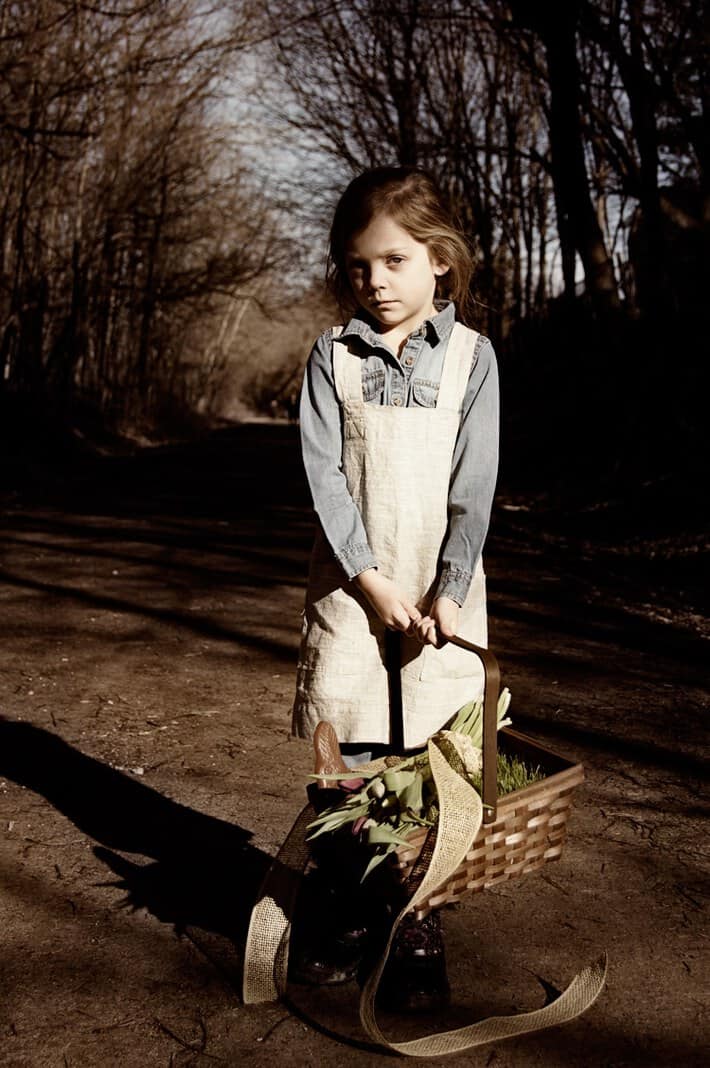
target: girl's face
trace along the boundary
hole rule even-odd
[[[377,321],[380,333],[389,335],[399,343],[436,311],[433,302],[437,278],[448,272],[448,266],[433,259],[426,244],[417,241],[390,216],[382,214],[374,217],[365,228],[352,236],[346,248],[346,267],[353,294],[360,305]]]

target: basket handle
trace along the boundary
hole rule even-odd
[[[448,642],[473,653],[481,660],[484,673],[482,752],[482,782],[483,824],[495,822],[497,809],[497,707],[500,690],[500,667],[494,654],[488,649],[474,644],[458,636],[448,638]]]

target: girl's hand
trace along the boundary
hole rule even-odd
[[[424,644],[431,644],[438,648],[446,644],[447,640],[456,635],[458,625],[459,607],[456,602],[446,597],[438,597],[433,603],[429,616],[422,617],[412,628],[412,633]]]
[[[353,581],[364,594],[378,616],[389,629],[406,632],[421,619],[421,614],[414,604],[401,594],[394,583],[380,574],[376,569],[370,568],[355,577]]]
[[[437,597],[434,602],[431,611],[431,615],[436,625],[438,642],[439,646],[446,644],[449,638],[453,637],[457,634],[460,606],[453,600],[447,597]]]

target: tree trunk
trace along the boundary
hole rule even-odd
[[[617,67],[628,99],[633,135],[639,158],[638,187],[635,191],[641,208],[643,235],[643,264],[634,265],[642,268],[638,297],[641,312],[648,321],[658,321],[660,309],[666,305],[669,286],[666,268],[666,254],[658,178],[659,156],[656,111],[658,95],[654,81],[644,61],[643,44],[643,0],[627,0],[629,47],[627,51],[622,37],[618,15],[608,28],[602,23],[594,6],[586,0],[581,21],[586,33],[612,57]]]
[[[569,0],[563,5],[541,0],[533,8],[520,0],[515,0],[511,5],[517,22],[534,30],[541,38],[546,54],[550,95],[550,118],[549,125],[552,175],[562,255],[565,290],[569,297],[574,296],[574,268],[573,249],[579,253],[585,272],[586,289],[598,313],[602,315],[619,306],[618,290],[612,264],[592,201],[585,161],[580,115],[580,72],[576,50],[576,37],[581,0]]]

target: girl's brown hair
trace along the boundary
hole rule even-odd
[[[432,258],[448,266],[449,270],[437,280],[436,297],[451,299],[456,305],[459,319],[471,326],[476,302],[470,289],[474,265],[471,251],[463,235],[454,222],[432,177],[424,171],[414,167],[380,167],[364,171],[348,185],[336,207],[331,228],[326,281],[342,312],[349,314],[357,308],[348,277],[346,265],[347,246],[352,236],[365,228],[376,215],[387,214],[417,241],[426,244]]]

